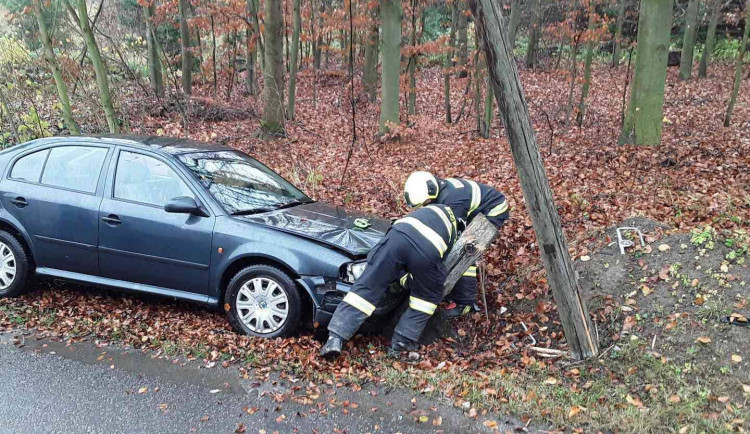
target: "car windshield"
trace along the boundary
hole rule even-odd
[[[313,202],[310,198],[276,173],[258,161],[242,153],[234,151],[219,151],[215,152],[190,153],[177,155],[178,159],[189,168],[199,181],[226,209],[231,215],[243,215],[264,212],[305,203]]]

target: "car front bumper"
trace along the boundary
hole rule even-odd
[[[313,305],[313,324],[315,328],[323,327],[328,324],[336,308],[340,303],[345,295],[351,290],[352,285],[335,279],[330,279],[319,276],[304,276],[296,281],[309,295]],[[372,316],[377,317],[384,316],[392,312],[399,306],[406,296],[409,293],[396,282],[389,287],[382,303],[378,305]]]

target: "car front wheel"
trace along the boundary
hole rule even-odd
[[[0,298],[20,296],[26,292],[26,285],[29,271],[28,258],[25,250],[18,240],[8,232],[0,231]]]
[[[301,300],[294,283],[288,275],[277,268],[266,265],[254,265],[245,268],[238,272],[232,279],[226,289],[224,308],[231,326],[239,332],[260,337],[271,338],[293,335],[299,330],[301,314]]]

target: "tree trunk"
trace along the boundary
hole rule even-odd
[[[263,71],[264,81],[263,97],[264,101],[264,106],[261,124],[261,129],[268,135],[277,136],[285,134],[284,98],[284,78],[283,51],[284,33],[282,4],[280,0],[266,0],[264,4],[265,20],[264,24],[265,56],[265,66]]]
[[[149,77],[152,90],[158,97],[163,97],[164,93],[164,84],[158,50],[158,43],[156,40],[156,31],[153,24],[153,20],[155,13],[155,0],[151,0],[143,9],[145,17],[147,46],[147,61],[149,72]]]
[[[632,143],[639,145],[659,145],[661,137],[663,117],[664,90],[667,72],[667,63],[673,4],[672,0],[641,0],[637,37],[638,42],[633,83],[630,96],[630,101],[619,140],[619,144]]]
[[[258,17],[259,11],[259,0],[248,0],[253,2],[253,10],[254,12],[251,17],[253,24],[257,40],[256,43],[256,49],[260,62],[261,74],[265,68],[265,46],[262,35],[261,31],[260,22]]]
[[[484,138],[490,138],[491,126],[493,117],[494,109],[494,93],[492,87],[492,81],[488,78],[486,88],[484,104],[484,111],[483,128],[480,135]]]
[[[246,9],[247,13],[250,18],[246,31],[246,75],[245,79],[246,83],[246,89],[248,93],[253,96],[257,96],[256,62],[257,60],[257,34],[258,30],[255,26],[252,18],[256,16],[257,12],[255,8],[255,2],[252,0],[246,0]]]
[[[477,28],[485,42],[489,69],[496,98],[509,140],[512,155],[517,168],[525,202],[537,236],[549,284],[555,298],[567,341],[574,357],[578,359],[597,356],[598,346],[586,307],[580,295],[580,289],[561,227],[551,188],[545,172],[522,87],[514,60],[506,40],[505,28],[498,2],[491,0],[471,0]]]
[[[321,63],[321,53],[323,42],[323,37],[324,15],[326,11],[326,0],[320,0],[320,12],[318,20],[318,30],[316,46],[316,50],[314,56],[314,66],[315,70],[319,70]]]
[[[613,42],[614,42],[612,62],[612,67],[616,67],[619,66],[621,55],[622,34],[623,26],[627,5],[627,0],[618,0],[618,9],[616,21],[616,28]]]
[[[458,62],[458,67],[460,68],[458,76],[461,78],[466,77],[468,73],[466,69],[468,61],[468,21],[466,13],[466,6],[465,1],[459,0],[455,0],[458,4],[457,27]]]
[[[454,2],[451,8],[451,28],[449,38],[449,49],[446,55],[444,69],[444,103],[445,119],[446,123],[452,123],[451,102],[450,96],[451,92],[451,84],[450,80],[451,76],[451,70],[453,66],[453,59],[455,52],[456,29],[458,10],[456,3]]]
[[[76,135],[80,134],[80,129],[72,114],[71,107],[66,84],[63,78],[61,70],[53,49],[52,42],[44,19],[42,7],[40,3],[43,0],[34,0],[33,3],[35,15],[39,26],[40,37],[44,50],[45,59],[51,70],[56,85],[58,96],[60,101],[62,116],[71,134]],[[12,114],[8,113],[9,117]]]
[[[509,19],[508,30],[507,34],[509,46],[513,49],[515,46],[517,30],[520,19],[521,9],[521,0],[511,0],[511,10]]]
[[[367,31],[367,42],[365,45],[364,82],[364,86],[365,90],[369,96],[370,101],[374,101],[376,96],[378,75],[377,74],[379,36],[379,28],[378,21],[379,9],[376,4],[369,12],[370,24]]]
[[[188,25],[187,18],[188,0],[178,0],[178,7],[180,26],[180,39],[182,62],[182,74],[181,81],[184,94],[190,95],[192,90],[192,70],[193,62],[192,58],[189,27]]]
[[[119,129],[110,91],[108,81],[106,64],[102,58],[91,26],[89,20],[87,8],[85,0],[76,0],[77,11],[65,0],[68,11],[74,21],[77,21],[87,47],[87,54],[92,63],[95,73],[97,85],[108,126],[111,133],[117,133]]]
[[[534,15],[534,19],[530,27],[529,38],[526,56],[525,59],[525,66],[528,68],[533,68],[535,64],[537,44],[538,46],[539,32],[541,31],[542,19],[541,3],[537,1],[537,8],[532,12]]]
[[[407,112],[410,116],[416,114],[416,80],[415,76],[418,57],[416,52],[417,40],[417,0],[411,0],[411,11],[412,14],[411,25],[410,46],[412,51],[409,57],[408,64],[408,89]]]
[[[212,43],[212,51],[211,55],[213,84],[213,97],[216,98],[217,96],[217,92],[218,82],[217,78],[216,57],[216,39],[214,19],[213,15],[211,15],[210,18],[211,31]]]
[[[379,124],[379,130],[380,134],[388,132],[387,123],[399,124],[399,86],[400,64],[401,22],[401,0],[382,0],[381,5],[381,13],[383,37],[382,64],[381,105]]]
[[[569,90],[565,114],[564,131],[566,135],[569,130],[573,107],[573,98],[577,74],[577,57],[581,34],[574,35],[573,49],[571,54],[570,81]]]
[[[296,86],[297,73],[299,65],[299,44],[301,27],[300,12],[300,0],[294,0],[293,21],[293,31],[290,52],[290,58],[289,91],[287,106],[287,114],[289,119],[294,120],[295,118],[295,108]]]
[[[681,55],[680,71],[679,75],[681,80],[686,80],[691,79],[693,62],[693,56],[699,22],[698,21],[698,12],[700,4],[700,0],[690,0],[689,3],[686,18],[686,25]]]
[[[482,90],[483,78],[481,72],[486,69],[486,64],[483,59],[478,48],[478,34],[475,32],[475,38],[477,49],[476,54],[474,57],[474,72],[473,76],[474,86],[474,108],[476,124],[476,131],[480,136],[484,137],[483,116],[482,104],[483,100]]]
[[[722,0],[712,0],[711,5],[711,11],[707,33],[704,49],[700,61],[698,75],[701,79],[707,76],[707,70],[714,47],[716,31],[720,15]]]
[[[583,81],[577,116],[577,124],[579,128],[581,127],[584,119],[586,106],[585,101],[588,95],[590,88],[592,63],[594,55],[594,50],[598,42],[593,36],[596,29],[596,17],[595,4],[593,0],[589,0],[588,38],[586,48],[584,68]]]
[[[737,57],[735,71],[734,83],[724,122],[724,126],[726,127],[730,126],[733,112],[739,92],[741,83],[743,61],[750,33],[750,0],[747,0],[745,4],[745,25],[743,37],[741,43]]]

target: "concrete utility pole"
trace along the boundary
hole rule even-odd
[[[581,297],[578,283],[561,227],[551,188],[545,172],[514,58],[507,42],[506,26],[502,17],[500,1],[495,0],[469,0],[478,32],[484,40],[488,66],[495,95],[508,136],[512,154],[519,176],[525,200],[538,240],[549,283],[555,299],[568,343],[573,356],[577,359],[593,357],[599,354],[598,343],[585,305]]]

